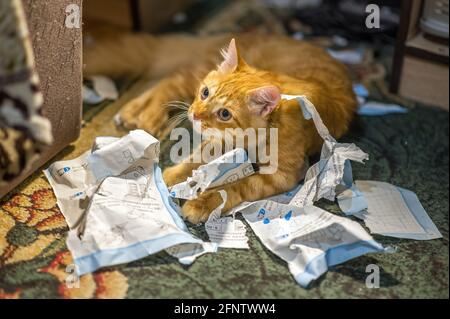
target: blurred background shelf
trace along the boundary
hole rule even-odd
[[[391,91],[407,98],[423,103],[449,110],[449,74],[448,17],[448,0],[403,0],[402,5],[402,12],[395,53],[391,86]],[[424,28],[423,21],[436,21],[434,25],[447,25],[447,32],[432,32],[430,28]]]
[[[179,0],[163,1],[131,0],[89,0],[83,2],[84,18],[85,24],[96,23],[106,23],[127,30],[153,32],[158,31],[174,18],[175,14],[186,9],[193,4],[196,0]]]

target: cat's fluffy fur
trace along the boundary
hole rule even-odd
[[[154,87],[124,106],[120,114],[124,126],[128,128],[141,128],[161,138],[171,128],[167,127],[168,111],[162,105],[173,100],[192,102],[189,112],[191,117],[201,118],[203,127],[223,129],[228,127],[255,128],[278,127],[278,169],[276,173],[268,175],[257,174],[225,187],[228,197],[225,210],[245,201],[253,201],[290,190],[298,184],[304,163],[304,158],[319,151],[322,143],[312,122],[304,119],[296,102],[280,100],[280,94],[305,95],[315,105],[325,124],[335,138],[341,137],[347,130],[357,104],[352,88],[352,83],[345,66],[330,57],[323,49],[284,37],[250,36],[236,37],[242,55],[240,55],[233,40],[224,55],[224,60],[220,63],[219,49],[229,41],[230,37],[222,36],[207,38],[198,38],[186,36],[171,36],[159,38],[148,35],[127,35],[100,42],[85,51],[86,74],[119,75],[142,72],[154,77],[167,76]],[[188,201],[183,205],[183,213],[188,220],[195,223],[206,220],[210,212],[221,203],[221,196],[216,190],[203,192],[196,200]],[[164,179],[169,186],[184,180],[201,164],[181,163],[164,171]],[[224,122],[217,119],[218,106],[228,109],[232,115],[231,120]],[[210,95],[206,100],[200,97],[204,87],[209,87]]]

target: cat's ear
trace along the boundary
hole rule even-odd
[[[281,99],[281,95],[279,89],[275,86],[266,86],[250,91],[249,94],[249,106],[251,113],[262,116],[264,117],[272,112],[276,108],[279,103]]]
[[[237,69],[245,64],[239,53],[239,51],[236,45],[236,42],[234,38],[233,38],[227,48],[228,49],[223,49],[221,52],[224,59],[224,61],[219,65],[218,70],[219,72],[224,73],[231,73],[235,71]]]

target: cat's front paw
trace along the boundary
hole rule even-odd
[[[169,115],[167,108],[161,107],[165,102],[155,98],[153,91],[148,91],[126,103],[115,117],[115,124],[129,130],[134,129],[142,129],[154,136],[160,139],[167,135],[169,127],[167,123],[169,119]]]
[[[188,176],[184,173],[182,169],[181,169],[177,166],[167,167],[163,172],[163,178],[167,186],[170,187],[182,182],[186,180]]]
[[[120,111],[116,115],[114,119],[116,125],[125,129],[130,130],[140,128],[138,121],[139,116],[146,107],[150,102],[147,91],[141,95],[136,97],[124,104]]]
[[[216,208],[222,203],[222,199],[219,192],[207,192],[200,195],[197,199],[188,201],[184,204],[182,208],[183,215],[190,223],[196,224],[207,221],[212,211]]]
[[[177,177],[175,172],[173,168],[171,167],[167,168],[163,171],[163,177],[164,181],[168,187],[170,187],[177,184],[176,181],[177,181]]]

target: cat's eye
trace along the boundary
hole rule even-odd
[[[228,110],[224,108],[222,109],[220,109],[217,113],[218,116],[221,121],[228,121],[230,120],[232,116],[229,110]]]
[[[204,100],[209,97],[210,92],[209,91],[208,87],[204,87],[201,92],[201,99]]]

